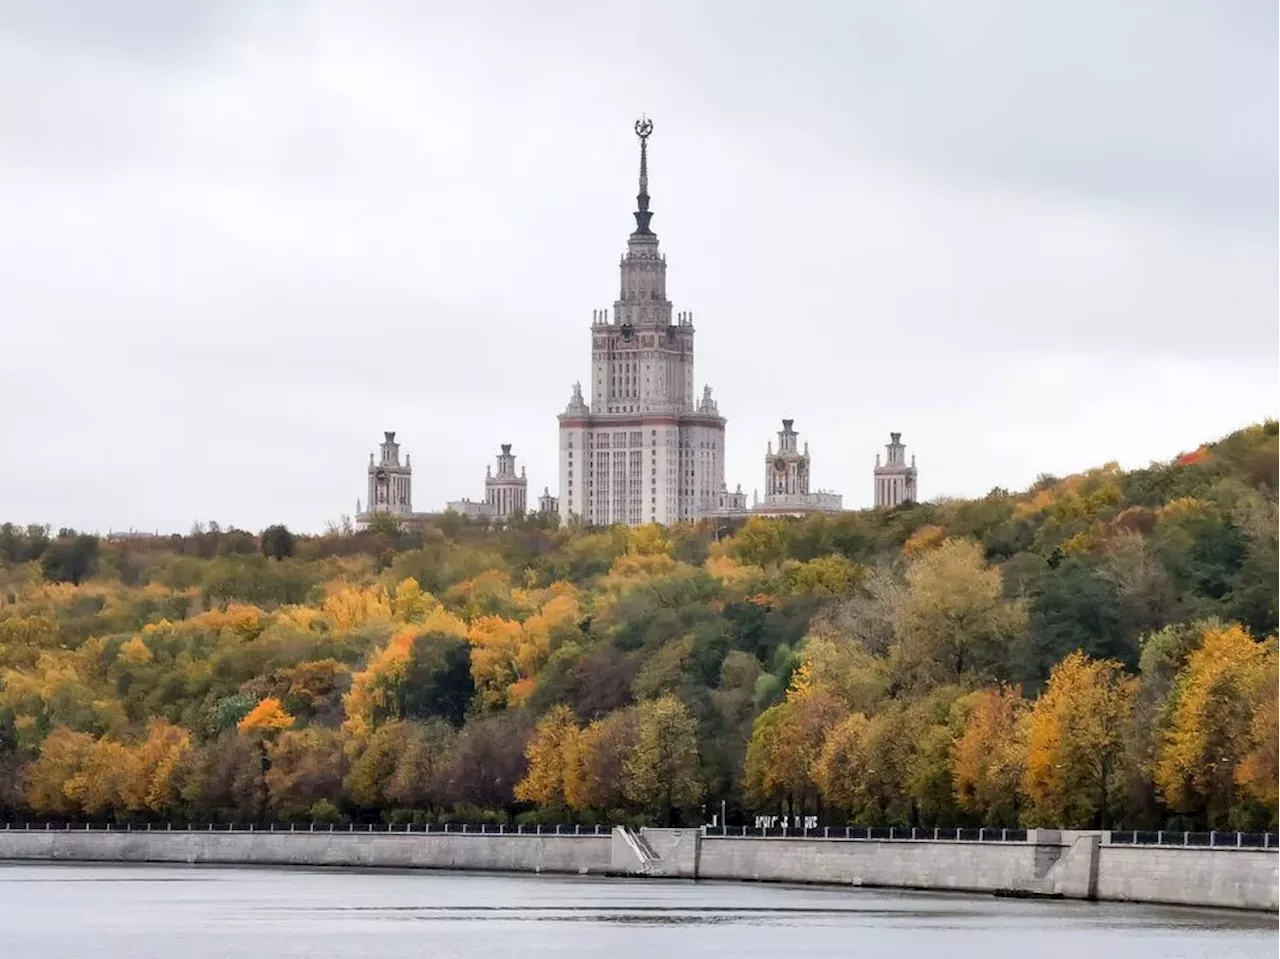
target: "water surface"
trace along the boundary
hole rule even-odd
[[[683,957],[934,957],[950,959],[1097,959],[1103,955],[1147,959],[1241,959],[1276,956],[1279,938],[1273,916],[1169,907],[998,899],[990,897],[835,888],[418,872],[112,865],[0,864],[0,957],[7,959],[224,959],[232,957],[283,959],[366,959],[575,956],[584,959],[679,959]]]

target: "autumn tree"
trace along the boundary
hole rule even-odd
[[[425,721],[406,723],[404,743],[394,771],[385,786],[386,797],[398,807],[420,809],[444,806],[448,783],[448,775],[457,738],[457,732],[451,724],[443,719],[432,718]]]
[[[267,773],[268,803],[274,814],[284,820],[312,818],[312,810],[324,803],[335,807],[341,803],[343,758],[341,737],[336,730],[311,727],[303,729],[283,731],[269,747],[270,768]]]
[[[853,713],[845,718],[828,732],[820,752],[814,763],[813,776],[824,799],[828,804],[846,810],[857,810],[867,806],[869,797],[867,769],[868,761],[867,745],[870,722],[863,713]]]
[[[81,805],[74,782],[95,746],[93,736],[64,727],[52,731],[43,741],[38,758],[29,770],[27,800],[32,810],[39,814],[60,816],[73,815],[80,811]]]
[[[671,695],[638,705],[636,745],[626,764],[628,798],[662,816],[665,823],[671,824],[674,811],[697,804],[704,794],[704,786],[699,774],[697,724],[683,703]]]
[[[626,804],[629,784],[627,764],[637,745],[639,732],[639,715],[636,707],[626,707],[597,719],[579,733],[575,751],[577,762],[567,762],[564,786],[565,799],[572,808],[583,812],[594,809],[604,811],[619,809]]]
[[[809,799],[818,800],[818,790],[813,777],[813,768],[829,730],[843,718],[847,711],[842,701],[823,689],[806,688],[802,686],[791,690],[785,702],[761,715],[748,747],[746,783],[749,795],[758,802],[786,802],[797,813],[805,811]]]
[[[562,808],[568,805],[566,798],[566,782],[578,779],[578,774],[573,768],[579,761],[580,733],[573,712],[568,706],[559,705],[552,708],[536,725],[534,734],[526,748],[528,767],[524,778],[515,786],[514,793],[516,799],[547,807]]]
[[[1018,687],[1001,686],[979,690],[964,698],[958,705],[963,717],[961,729],[950,750],[950,765],[956,802],[960,809],[980,817],[985,825],[1010,827],[1018,823],[1018,792],[1025,766],[1024,718],[1028,707]]]
[[[283,707],[280,701],[272,696],[260,701],[238,724],[237,728],[242,734],[269,737],[294,725],[294,719]]]
[[[532,732],[526,716],[518,712],[508,712],[473,720],[464,727],[457,739],[448,776],[447,794],[449,801],[492,809],[511,809],[515,784],[525,777],[526,767],[525,749]]]
[[[745,563],[757,566],[767,566],[780,562],[785,556],[785,542],[781,524],[778,520],[759,516],[752,516],[732,539],[731,548],[738,558]]]
[[[1021,790],[1029,805],[1023,816],[1029,824],[1078,828],[1107,828],[1116,813],[1125,780],[1126,741],[1136,693],[1136,679],[1126,675],[1120,663],[1110,660],[1094,660],[1077,651],[1055,666],[1043,695],[1033,704],[1027,718],[1027,755]]]
[[[356,804],[371,809],[391,807],[388,791],[408,745],[409,725],[399,720],[392,720],[376,728],[364,741],[351,765],[345,781],[345,790]]]
[[[1274,699],[1276,667],[1275,646],[1257,643],[1239,626],[1207,629],[1198,648],[1190,654],[1172,689],[1171,723],[1164,736],[1155,772],[1156,782],[1169,805],[1175,810],[1201,815],[1215,828],[1229,827],[1239,801],[1237,772],[1255,744],[1254,721],[1264,699]],[[1254,778],[1246,771],[1244,778],[1249,782]]]
[[[940,761],[938,744],[924,742],[928,728],[921,711],[897,704],[868,718],[856,712],[831,730],[815,763],[814,778],[826,803],[848,811],[853,822],[911,826],[922,824],[920,798],[930,799],[929,817],[935,816],[939,789],[933,787],[934,770],[942,771],[946,766]],[[930,745],[932,751],[921,754],[921,745]]]
[[[271,751],[268,745],[276,740],[280,733],[293,727],[295,720],[283,707],[279,700],[273,697],[267,697],[257,704],[238,724],[237,728],[240,734],[252,740],[259,750],[261,775],[261,800],[259,808],[265,812],[270,806],[270,783]]]
[[[130,812],[144,812],[160,816],[168,815],[175,801],[177,788],[175,774],[193,746],[190,731],[159,718],[148,725],[146,738],[131,750],[120,793],[125,806]]]
[[[998,671],[1009,642],[1025,628],[1025,613],[1020,604],[1004,599],[1000,571],[984,564],[981,546],[971,541],[950,540],[919,556],[907,571],[907,588],[897,618],[892,659],[894,673],[902,683],[922,685],[953,681],[969,671]]]

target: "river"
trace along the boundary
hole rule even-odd
[[[439,959],[571,956],[581,959],[680,959],[684,957],[887,957],[944,956],[948,959],[1092,959],[1104,955],[1140,959],[1246,959],[1277,956],[1278,935],[1275,916],[1137,905],[1000,899],[988,897],[859,889],[416,872],[0,863],[0,955],[7,959],[304,959]]]

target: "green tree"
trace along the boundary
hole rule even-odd
[[[682,702],[670,695],[638,705],[636,746],[626,764],[629,799],[662,816],[664,823],[671,824],[675,811],[697,804],[704,795],[704,786],[699,773],[697,723]]]
[[[295,550],[295,536],[282,524],[277,524],[268,527],[262,531],[260,538],[263,555],[278,561],[293,555]]]
[[[100,544],[97,537],[89,534],[77,534],[72,531],[65,530],[45,548],[41,557],[41,568],[45,579],[54,582],[68,582],[78,585],[95,571],[98,564]]]

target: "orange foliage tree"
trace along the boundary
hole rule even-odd
[[[1018,789],[1025,767],[1024,719],[1028,706],[1018,687],[996,687],[975,692],[960,703],[959,708],[967,712],[962,730],[951,747],[950,763],[955,800],[961,810],[982,816],[987,826],[1009,826],[1017,824]]]
[[[1081,828],[1096,827],[1107,828],[1118,805],[1125,777],[1123,767],[1137,685],[1118,662],[1094,660],[1077,651],[1069,655],[1053,669],[1044,694],[1036,701],[1027,718],[1027,755],[1021,790],[1030,804],[1023,817],[1029,824]]]

